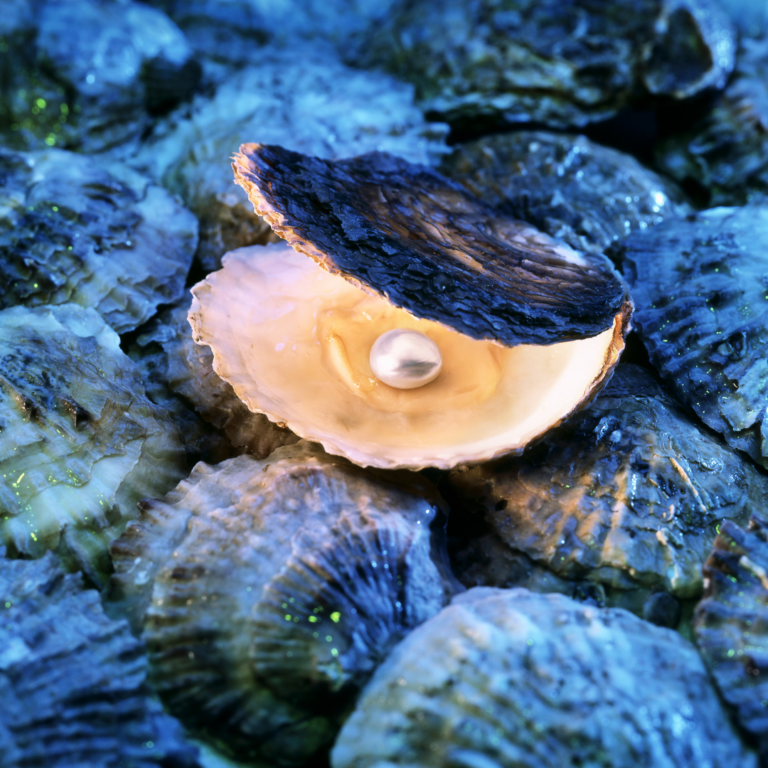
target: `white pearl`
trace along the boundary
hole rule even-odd
[[[420,387],[434,380],[440,373],[442,366],[442,357],[438,346],[429,338],[423,334],[412,330],[394,329],[381,335],[372,346],[369,359],[370,367],[377,378],[387,385],[401,389],[411,389]]]

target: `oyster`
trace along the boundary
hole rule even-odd
[[[612,380],[590,408],[574,416],[519,459],[452,471],[445,491],[452,507],[462,508],[466,514],[482,514],[492,530],[509,549],[522,553],[563,579],[582,579],[619,590],[661,590],[681,599],[698,598],[703,588],[701,570],[723,518],[745,524],[752,509],[768,504],[768,479],[734,452],[694,424],[679,407],[643,370],[628,364],[619,366]]]
[[[447,149],[443,143],[447,126],[427,122],[413,102],[413,88],[381,73],[357,71],[341,64],[335,52],[305,43],[299,58],[293,49],[260,49],[258,62],[226,79],[212,99],[197,98],[189,115],[160,129],[132,162],[163,182],[170,190],[180,195],[200,219],[201,244],[197,255],[206,271],[219,268],[222,255],[228,250],[269,240],[270,228],[254,213],[244,193],[233,185],[228,159],[242,143],[256,136],[263,141],[277,143],[321,157],[336,158],[382,149],[418,162],[429,162]]]
[[[388,649],[413,627],[438,611],[457,587],[446,569],[436,498],[426,481],[413,474],[372,475],[305,443],[278,449],[265,461],[242,455],[212,468],[202,464],[164,500],[145,503],[142,515],[112,547],[116,571],[108,590],[111,615],[127,615],[136,630],[143,630],[151,662],[153,684],[175,716],[243,758],[261,758],[280,765],[299,765],[328,748],[352,700]]]
[[[757,513],[751,518],[748,530],[744,530],[730,521],[724,522],[704,570],[707,581],[706,595],[697,608],[694,623],[698,644],[724,699],[736,709],[738,723],[756,741],[763,763],[768,757],[768,720],[765,715],[768,704],[768,685],[764,676],[768,671],[768,639],[766,633],[768,594],[768,522]]]
[[[768,37],[758,40],[742,39],[734,78],[712,109],[699,119],[689,131],[681,135],[670,138],[657,149],[656,161],[661,170],[681,182],[688,183],[694,182],[709,198],[709,205],[739,205],[768,194]]]
[[[489,768],[561,768],[566,765],[604,766],[633,768],[637,766],[751,768],[757,765],[755,755],[740,742],[712,686],[696,648],[672,631],[652,626],[623,610],[585,607],[560,595],[537,595],[522,589],[500,590],[481,588],[467,592],[397,645],[366,687],[355,710],[343,727],[330,757],[333,768],[366,768],[370,766],[483,766]]]
[[[132,637],[125,624],[109,620],[103,612],[97,591],[82,589],[79,576],[64,576],[51,554],[35,562],[13,561],[0,557],[0,741],[3,768],[158,768],[171,765],[175,768],[199,768],[195,749],[185,743],[180,727],[152,698],[146,681],[147,663],[142,644]]]
[[[0,311],[0,545],[7,545],[10,556],[39,557],[48,549],[58,550],[69,568],[81,568],[98,585],[110,570],[107,545],[121,533],[127,521],[137,516],[136,504],[142,497],[161,495],[174,486],[185,473],[184,455],[174,426],[145,397],[137,369],[119,349],[119,338],[95,311],[68,304],[54,307],[12,308]]]
[[[528,222],[577,249],[603,251],[615,241],[634,231],[658,224],[666,218],[685,215],[692,210],[681,190],[671,182],[644,167],[629,155],[597,144],[582,136],[535,131],[517,131],[488,137],[456,146],[452,154],[443,159],[439,168],[441,172],[459,182],[474,194],[514,217]]]
[[[637,328],[647,348],[651,360],[678,397],[699,416],[706,425],[720,433],[731,446],[742,450],[763,466],[768,466],[768,425],[765,420],[768,396],[764,385],[768,371],[765,347],[768,337],[764,320],[768,271],[768,204],[754,204],[741,208],[717,208],[665,223],[644,232],[634,233],[616,248],[638,308],[635,317]]]
[[[540,122],[555,127],[581,126],[613,116],[642,90],[655,96],[684,99],[711,88],[723,88],[734,66],[735,34],[727,16],[713,0],[643,0],[628,7],[619,3],[584,3],[579,0],[536,2],[532,0],[400,0],[386,23],[373,26],[354,59],[366,66],[381,66],[401,78],[414,83],[423,108],[440,119],[473,127],[485,124]]]
[[[135,328],[152,316],[160,304],[180,299],[197,243],[197,223],[193,215],[164,190],[125,166],[112,165],[108,171],[101,160],[55,149],[34,153],[13,152],[0,149],[0,257],[3,267],[0,277],[0,309],[19,304],[30,306],[71,302],[96,309],[115,330],[121,333]]]
[[[175,24],[162,12],[130,0],[47,0],[37,3],[14,0],[4,2],[0,33],[3,56],[0,62],[0,132],[6,144],[16,149],[37,149],[55,145],[94,153],[130,140],[137,140],[150,124],[150,113],[164,109],[190,93],[198,82],[201,71],[184,36]]]
[[[444,468],[517,450],[591,397],[619,356],[631,306],[622,283],[604,257],[584,256],[527,225],[506,218],[434,171],[379,152],[335,164],[275,147],[245,144],[234,166],[239,181],[247,190],[258,212],[307,259],[284,246],[233,252],[225,260],[225,268],[194,288],[190,317],[196,341],[213,348],[215,370],[250,408],[360,464],[386,468],[435,466]],[[369,357],[378,336],[395,329],[414,331],[434,341],[442,355],[442,372],[432,383],[403,392],[375,379]],[[250,306],[254,295],[262,297],[257,309]]]

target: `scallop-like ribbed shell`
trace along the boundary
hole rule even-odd
[[[128,616],[137,632],[142,630],[149,650],[153,684],[173,713],[186,724],[227,745],[238,757],[262,758],[284,765],[301,765],[330,744],[355,694],[390,647],[414,626],[440,610],[456,587],[446,570],[440,533],[429,528],[438,519],[434,494],[420,477],[398,473],[371,475],[308,444],[280,448],[264,461],[243,455],[212,468],[202,464],[164,500],[147,502],[142,515],[113,546],[116,573],[108,589],[111,614]]]
[[[110,569],[107,545],[121,533],[127,521],[137,516],[136,503],[145,496],[159,495],[173,487],[185,473],[184,455],[174,426],[145,397],[138,370],[120,350],[118,337],[95,311],[69,304],[31,309],[16,307],[0,312],[0,510],[0,545],[6,545],[13,556],[39,557],[48,549],[57,549],[69,567],[80,567],[98,583]]]
[[[197,223],[193,215],[165,190],[127,168],[115,164],[107,171],[100,160],[54,149],[38,153],[16,153],[0,150],[0,174],[4,182],[0,195],[0,258],[4,266],[0,279],[0,309],[15,305],[33,306],[71,302],[97,310],[119,334],[135,328],[153,316],[158,306],[182,298],[184,284],[197,244]]]
[[[678,598],[698,598],[703,588],[701,570],[723,518],[745,524],[752,510],[768,503],[768,480],[747,461],[694,424],[676,403],[635,366],[619,365],[612,381],[589,409],[578,414],[552,432],[522,458],[453,471],[446,491],[453,505],[461,506],[467,514],[481,514],[506,546],[529,557],[564,579],[580,578],[621,589],[663,589]]]
[[[79,576],[64,576],[51,555],[33,562],[6,560],[0,551],[0,757],[3,768],[155,768],[172,765],[176,768],[199,768],[195,749],[184,743],[180,727],[152,698],[146,681],[147,663],[142,643],[133,638],[124,622],[114,622],[104,615],[97,591],[83,591]]]
[[[694,622],[697,642],[725,700],[736,709],[738,723],[756,740],[763,762],[768,758],[768,591],[768,522],[759,512],[753,516],[746,531],[730,521],[725,521],[704,568],[707,585],[705,597],[697,607]]]
[[[705,666],[695,648],[673,631],[653,626],[623,610],[586,607],[560,595],[536,595],[523,589],[499,590],[480,588],[467,592],[401,642],[378,669],[341,732],[330,757],[333,768],[483,766],[489,768],[562,768],[567,765],[684,768],[700,764],[718,768],[755,768],[755,756],[741,744],[709,680]]]

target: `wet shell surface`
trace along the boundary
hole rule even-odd
[[[392,646],[412,628],[437,612],[458,587],[448,574],[436,495],[420,476],[398,473],[370,474],[307,443],[280,448],[263,461],[244,455],[212,467],[202,464],[164,500],[145,503],[143,514],[112,548],[116,572],[108,589],[111,615],[126,615],[147,642],[154,686],[173,714],[241,759],[264,759],[281,766],[302,765],[331,743],[357,692]]]
[[[464,766],[491,768],[561,768],[565,765],[678,768],[704,764],[713,768],[755,768],[756,756],[742,746],[710,682],[705,667],[695,648],[673,631],[655,627],[625,611],[584,606],[560,595],[537,595],[522,589],[500,590],[481,588],[468,591],[402,641],[375,673],[342,730],[330,757],[333,768]]]
[[[82,589],[80,576],[64,575],[51,554],[32,562],[6,560],[0,553],[0,746],[3,768],[161,768],[199,768],[195,749],[185,743],[180,727],[151,696],[147,680],[147,663],[142,643],[133,638],[124,622],[114,622],[104,615],[97,591]]]
[[[768,757],[768,638],[766,631],[768,611],[768,523],[761,513],[753,516],[746,531],[728,520],[723,525],[704,569],[707,585],[706,595],[697,608],[694,620],[697,643],[726,702],[735,708],[738,722],[758,746],[763,763]]]
[[[619,365],[610,383],[591,406],[552,432],[521,458],[453,471],[444,492],[455,509],[484,517],[492,532],[513,552],[524,554],[560,578],[584,580],[620,590],[660,590],[682,599],[699,597],[703,588],[701,570],[723,518],[745,524],[753,508],[762,508],[768,501],[768,480],[740,456],[694,424],[674,400],[637,366]]]
[[[762,466],[768,466],[768,425],[764,419],[768,406],[766,345],[768,334],[764,320],[768,279],[768,204],[754,204],[741,208],[717,208],[665,223],[645,232],[632,234],[618,249],[637,309],[634,320],[653,363],[683,403],[690,407],[708,426],[721,434],[730,445],[744,451]]]
[[[416,162],[432,162],[445,151],[446,125],[428,123],[414,103],[412,87],[382,73],[360,71],[344,66],[332,50],[304,42],[301,57],[297,57],[294,50],[269,47],[259,50],[258,61],[228,78],[220,85],[212,99],[199,97],[194,101],[189,118],[159,126],[155,136],[131,162],[146,170],[185,200],[200,220],[201,243],[197,256],[206,270],[219,269],[222,255],[231,249],[267,241],[272,230],[255,214],[244,192],[233,184],[229,159],[242,143],[256,138],[324,158],[348,157],[374,150],[384,150]]]
[[[97,310],[118,333],[134,329],[153,315],[159,305],[180,299],[198,240],[196,219],[165,190],[126,167],[115,164],[107,169],[101,160],[59,150],[29,153],[0,150],[0,257],[4,266],[0,278],[0,309],[19,304],[31,306],[72,302]]]
[[[686,133],[667,140],[657,150],[656,161],[661,170],[681,182],[695,181],[708,197],[710,205],[742,205],[752,199],[768,195],[768,37],[757,40],[744,37],[741,41],[736,71],[732,80],[713,108]]]
[[[137,516],[136,502],[145,497],[163,495],[180,480],[186,470],[183,451],[175,428],[145,396],[138,370],[120,350],[118,337],[95,311],[70,304],[32,309],[17,307],[0,312],[0,542],[13,557],[40,557],[47,549],[57,550],[69,568],[80,568],[98,584],[110,570],[107,545],[121,533],[127,521]]]
[[[692,210],[681,190],[668,180],[644,167],[630,155],[598,144],[582,136],[535,131],[516,131],[511,133],[496,135],[459,145],[439,164],[440,171],[465,186],[469,191],[514,217],[529,222],[548,234],[563,240],[577,250],[595,250],[602,252],[615,241],[637,230],[643,230],[668,218],[685,215]]]
[[[507,0],[501,3],[488,0],[400,0],[386,22],[372,28],[356,59],[365,66],[380,66],[414,85],[426,111],[450,122],[471,125],[539,122],[555,127],[580,126],[612,116],[643,89],[658,97],[687,98],[709,88],[722,88],[734,66],[735,35],[730,21],[717,4],[708,0],[643,0],[628,6],[612,3],[586,4],[578,0],[535,2],[528,0]]]

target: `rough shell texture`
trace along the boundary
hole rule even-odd
[[[107,171],[102,161],[57,149],[34,153],[19,153],[0,150],[0,257],[4,266],[0,278],[0,308],[21,304],[31,306],[72,302],[97,310],[114,329],[121,333],[135,328],[154,314],[158,305],[179,299],[197,244],[197,221],[168,192],[126,167],[114,165]]]
[[[189,93],[199,81],[200,67],[191,59],[192,51],[178,27],[162,12],[130,0],[46,0],[36,3],[10,1],[3,4],[4,16],[0,29],[4,49],[0,65],[0,132],[7,144],[19,149],[36,149],[54,145],[94,152],[131,140],[137,140],[150,123],[150,112],[167,107]]]
[[[604,258],[583,257],[526,224],[508,219],[455,183],[428,168],[377,151],[351,160],[332,162],[292,152],[277,146],[243,145],[233,164],[237,181],[248,193],[255,208],[281,237],[329,271],[343,276],[419,318],[437,321],[474,339],[489,339],[510,347],[522,343],[548,344],[593,336],[611,327],[626,300],[625,287]]]
[[[137,361],[142,368],[145,376],[158,390],[165,385],[165,391],[157,398],[162,402],[174,402],[174,410],[185,423],[192,421],[186,413],[191,405],[209,425],[224,432],[226,446],[204,447],[206,443],[213,443],[210,431],[198,426],[200,448],[225,458],[246,453],[263,459],[280,446],[295,443],[299,438],[287,429],[274,424],[263,414],[254,413],[239,399],[230,385],[219,377],[213,369],[213,355],[209,346],[195,344],[187,317],[190,302],[186,301],[178,306],[165,310],[145,328],[137,339],[137,344],[142,351],[136,354]],[[175,401],[169,390],[178,396]],[[226,456],[220,454],[223,449],[227,452]]]
[[[597,144],[582,136],[535,131],[517,131],[492,136],[457,146],[452,154],[443,159],[439,168],[441,172],[465,186],[469,191],[514,217],[528,222],[577,249],[602,251],[612,243],[633,231],[655,225],[667,218],[684,215],[692,210],[681,190],[673,183],[645,168],[630,155]]]
[[[697,608],[694,621],[697,642],[725,700],[736,709],[738,723],[756,740],[764,764],[768,757],[768,640],[766,633],[768,614],[768,525],[762,516],[754,515],[747,531],[728,521],[724,523],[704,570],[708,583],[705,597]]]
[[[742,747],[710,683],[703,662],[693,646],[671,630],[654,627],[623,610],[585,607],[560,595],[537,595],[522,589],[496,590],[479,588],[466,593],[400,643],[375,674],[341,732],[331,755],[333,768],[363,768],[367,766],[481,766],[489,768],[560,768],[567,765],[620,768],[647,766],[686,768],[698,764],[724,768],[756,766],[755,756]]]
[[[365,473],[341,459],[329,457],[308,443],[278,449],[263,462],[243,455],[212,468],[202,464],[164,500],[146,504],[142,516],[113,547],[116,571],[110,586],[111,612],[128,615],[136,629],[142,628],[149,649],[153,684],[175,715],[242,757],[260,757],[279,765],[300,765],[330,744],[352,698],[391,646],[413,627],[438,611],[450,597],[455,586],[446,569],[434,493],[418,475]]]
[[[732,81],[711,110],[696,122],[690,131],[668,140],[657,149],[656,161],[661,170],[680,181],[696,181],[710,197],[710,205],[742,205],[751,199],[768,194],[768,39],[755,40],[744,38],[741,42],[736,71]]]
[[[145,397],[138,371],[119,348],[119,338],[95,312],[72,304],[55,307],[13,308],[0,312],[0,540],[13,556],[40,557],[47,549],[57,549],[69,567],[82,568],[97,584],[110,569],[107,544],[121,533],[127,521],[137,516],[136,504],[142,497],[161,495],[174,486],[185,473],[184,455],[175,428]]]
[[[654,365],[679,398],[711,428],[721,433],[730,445],[746,452],[756,461],[768,467],[768,424],[764,419],[768,405],[766,345],[768,338],[765,321],[768,274],[768,204],[755,204],[742,208],[718,208],[665,223],[643,233],[632,234],[618,249],[638,309],[634,319]]]
[[[574,416],[521,458],[452,472],[448,498],[465,509],[485,516],[492,529],[509,548],[523,553],[561,577],[583,579],[623,589],[640,587],[662,589],[680,598],[698,597],[703,587],[701,568],[724,517],[744,524],[753,507],[762,508],[768,500],[768,480],[732,450],[698,428],[666,394],[633,366],[620,364],[613,380],[589,409]]]
[[[499,3],[488,0],[400,0],[386,24],[373,27],[357,58],[368,66],[378,65],[415,84],[424,108],[447,121],[524,123],[534,121],[560,127],[579,126],[608,117],[627,105],[642,87],[656,95],[685,98],[711,87],[722,88],[734,66],[735,36],[729,20],[717,4],[708,0],[643,0],[628,6],[612,3],[587,3],[582,0],[503,0]]]
[[[97,591],[83,591],[79,577],[63,575],[51,554],[31,563],[0,558],[0,745],[3,768],[187,768],[199,768],[195,749],[184,743],[180,727],[152,698],[146,681],[147,663],[142,644],[131,636],[125,623],[112,621],[104,615]]]
[[[416,162],[430,163],[447,149],[443,141],[448,126],[427,122],[414,104],[412,87],[382,73],[355,70],[341,64],[336,53],[306,42],[298,58],[293,47],[286,49],[265,48],[258,51],[258,59],[247,68],[227,77],[212,98],[196,98],[190,112],[157,127],[152,138],[133,161],[182,197],[200,219],[201,241],[198,257],[207,271],[219,268],[222,255],[228,250],[265,241],[270,233],[269,226],[254,213],[245,193],[233,184],[229,158],[243,142],[256,139],[325,158],[349,157],[373,150],[384,150]]]

